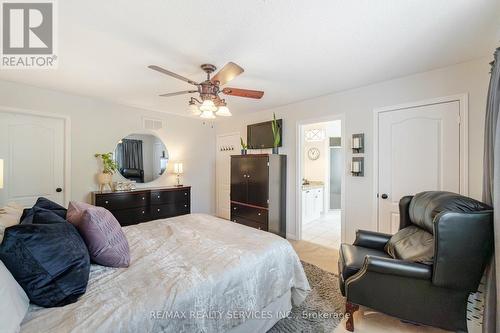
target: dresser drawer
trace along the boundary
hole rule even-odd
[[[100,206],[110,210],[129,208],[144,207],[149,205],[149,197],[148,193],[127,193],[116,193],[104,195],[100,195],[96,196],[95,203],[96,206]]]
[[[267,224],[260,223],[255,221],[244,218],[237,216],[232,216],[231,220],[236,223],[242,224],[247,226],[261,230],[268,231],[268,227]]]
[[[172,191],[151,191],[151,204],[155,205],[176,203],[180,202],[185,203],[190,203],[190,192],[187,188],[186,190]]]
[[[119,222],[121,226],[125,226],[132,225],[147,221],[150,219],[150,214],[149,207],[143,207],[139,208],[126,209],[116,210],[111,210],[111,212],[114,216]]]
[[[267,225],[268,221],[268,211],[265,209],[257,208],[239,204],[235,203],[231,203],[231,212],[232,216],[238,216],[247,219],[255,221]]]

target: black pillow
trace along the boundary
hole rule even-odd
[[[32,303],[45,307],[63,306],[77,301],[80,295],[84,294],[88,283],[90,268],[90,261],[88,251],[76,228],[68,222],[63,223],[41,224],[20,224],[6,228],[3,241],[0,247],[0,259],[25,291]]]
[[[24,224],[42,224],[63,223],[68,223],[64,218],[60,216],[55,212],[47,209],[36,207],[32,208],[30,213],[26,215],[26,217],[19,223]]]
[[[66,219],[67,209],[66,209],[60,205],[46,198],[42,197],[39,197],[32,209],[24,209],[23,213],[20,220],[22,221],[23,220],[28,216],[33,213],[33,208],[38,207],[36,208],[41,208],[46,209],[52,211],[64,219]]]

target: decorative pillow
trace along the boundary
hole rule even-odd
[[[93,207],[95,207],[91,205],[86,203],[81,202],[71,201],[69,204],[67,214],[67,220],[76,227],[78,228],[78,226],[81,222],[83,218],[83,214],[85,210]]]
[[[92,261],[98,264],[111,267],[128,267],[130,262],[129,245],[119,223],[109,210],[101,207],[97,207],[80,203],[78,204],[72,203],[75,211],[71,210],[71,222],[76,224],[76,226],[87,246]],[[81,219],[77,219],[79,214],[76,209],[82,210],[84,207],[88,207],[81,214]]]
[[[39,197],[32,209],[25,209],[21,218],[21,222],[23,220],[29,215],[33,213],[33,208],[38,207],[36,208],[41,208],[46,209],[52,211],[64,219],[66,219],[66,215],[67,211],[65,208],[58,204],[46,198],[42,197]]]
[[[432,234],[415,226],[410,226],[400,230],[390,238],[385,247],[385,250],[392,258],[428,264],[432,264],[434,255],[434,238]]]
[[[33,207],[30,213],[26,215],[26,216],[21,222],[21,224],[42,224],[63,223],[68,223],[65,219],[59,215],[54,211],[42,208],[37,207]]]
[[[19,332],[21,323],[27,312],[29,305],[29,299],[24,291],[1,261],[0,262],[0,321],[2,328],[0,331],[5,332]]]
[[[75,227],[69,223],[40,224],[23,224],[12,226],[6,229],[3,242],[0,246],[0,258],[26,293],[31,301],[39,306],[48,307],[62,306],[76,301],[80,295],[85,293],[89,277],[90,267],[90,260],[86,246]]]

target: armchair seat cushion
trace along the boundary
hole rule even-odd
[[[375,256],[385,258],[392,258],[383,251],[347,244],[341,244],[340,250],[339,265],[339,274],[341,274],[344,281],[359,271],[363,265],[366,256]]]
[[[395,259],[403,260],[427,264],[428,265],[432,265],[434,256],[434,236],[430,233],[414,225],[402,229],[393,235],[385,247],[385,252]]]

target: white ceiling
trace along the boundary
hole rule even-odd
[[[315,0],[192,0],[174,1],[156,0],[140,1],[58,0],[59,38],[59,68],[55,70],[0,70],[0,79],[19,82],[104,99],[126,105],[164,112],[186,114],[188,95],[168,98],[157,97],[161,93],[190,89],[190,85],[145,68],[150,64],[156,64],[197,81],[205,77],[198,65],[212,62],[219,68],[229,61],[234,61],[246,70],[227,86],[264,90],[266,95],[260,101],[228,96],[228,106],[236,114],[261,110],[329,93],[445,66],[491,54],[500,37],[500,0]]]

